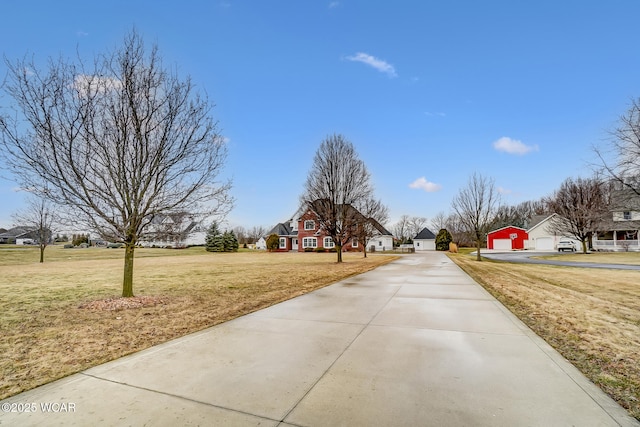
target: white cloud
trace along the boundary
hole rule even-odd
[[[497,189],[498,193],[502,194],[507,195],[512,193],[512,190],[506,189],[502,187],[498,187]]]
[[[538,151],[539,149],[538,145],[527,145],[518,140],[515,140],[508,137],[503,137],[493,142],[493,147],[498,151],[507,152],[505,153],[520,155],[524,155],[532,151]]]
[[[446,113],[442,112],[425,112],[425,115],[430,116],[446,117]]]
[[[385,61],[365,53],[359,52],[354,55],[346,57],[347,60],[357,62],[361,62],[372,67],[377,70],[381,72],[385,73],[391,77],[398,77],[394,67],[390,64]]]
[[[332,9],[338,7],[340,4],[341,3],[337,1],[333,1],[329,3],[329,8]]]
[[[108,91],[119,90],[122,86],[122,82],[115,78],[80,74],[75,77],[74,86],[81,96],[86,96],[90,93],[104,93]]]
[[[441,190],[442,186],[438,184],[427,181],[425,177],[421,177],[409,184],[409,188],[416,189],[420,189],[426,192],[436,192]]]

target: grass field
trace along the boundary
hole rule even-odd
[[[533,330],[555,348],[596,384],[627,409],[632,416],[640,420],[640,271],[631,271],[505,263],[486,260],[478,263],[473,256],[461,253],[450,255],[453,260]],[[597,254],[582,255],[590,261],[608,259]],[[618,256],[622,254],[602,254]],[[581,255],[571,255],[580,259]],[[563,260],[570,258],[562,256]]]
[[[621,264],[640,265],[640,252],[595,252],[586,254],[578,252],[577,253],[554,255],[536,257],[534,258],[547,259],[575,262],[590,262],[610,264]]]
[[[0,387],[0,399],[116,358],[189,333],[194,332],[327,285],[346,277],[370,270],[396,258],[386,255],[344,254],[344,264],[335,263],[336,254],[243,252],[230,254],[207,253],[202,247],[183,250],[155,249],[137,249],[134,271],[134,291],[136,299],[120,299],[124,253],[122,249],[64,249],[58,245],[47,247],[45,254],[45,264],[38,264],[38,248],[0,245]]]

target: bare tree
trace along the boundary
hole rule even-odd
[[[431,227],[433,230],[437,230],[446,229],[447,227],[447,221],[448,219],[446,214],[442,211],[440,211],[431,219],[430,223]]]
[[[268,229],[263,226],[253,226],[247,233],[247,239],[248,239],[247,243],[256,243],[261,237],[265,236],[268,230]]]
[[[337,262],[342,262],[342,248],[351,238],[356,236],[357,230],[361,217],[355,208],[366,200],[373,198],[373,190],[370,180],[370,175],[363,161],[358,156],[352,144],[341,135],[334,135],[327,138],[322,142],[315,155],[312,167],[306,180],[304,193],[301,197],[302,205],[313,211],[317,216],[320,226],[332,239],[336,247],[337,255]]]
[[[25,226],[34,230],[37,236],[37,241],[39,246],[40,258],[39,262],[43,264],[45,250],[52,238],[52,229],[56,221],[56,211],[55,207],[51,202],[44,198],[31,195],[27,200],[25,207],[12,215],[14,221],[16,225]]]
[[[218,176],[226,159],[226,146],[210,114],[213,104],[196,92],[190,78],[180,79],[174,71],[164,68],[156,45],[147,50],[140,35],[133,31],[125,37],[122,48],[96,56],[91,67],[86,67],[79,58],[75,63],[64,59],[50,60],[47,71],[40,72],[33,61],[21,60],[12,63],[6,60],[9,72],[6,91],[15,101],[16,116],[0,119],[1,143],[9,166],[25,188],[41,188],[45,182],[50,190],[39,195],[69,206],[76,221],[101,235],[124,243],[125,249],[122,297],[133,297],[133,266],[135,245],[155,216],[184,210],[196,217],[223,215],[232,203],[228,195],[230,182],[219,182]]]
[[[414,216],[409,218],[408,225],[410,237],[412,239],[422,231],[425,227],[428,219],[424,217]]]
[[[583,252],[587,253],[587,243],[594,233],[598,231],[605,218],[610,214],[608,208],[608,192],[602,181],[597,178],[584,179],[580,178],[574,180],[570,178],[562,183],[560,187],[547,201],[550,210],[557,214],[551,222],[551,229],[558,234],[574,238],[581,241]]]
[[[481,247],[486,235],[490,229],[494,221],[496,213],[500,203],[499,193],[496,191],[494,180],[483,176],[475,172],[470,178],[466,187],[462,188],[452,201],[452,208],[456,215],[467,230],[471,233],[476,244],[477,254],[477,260],[481,262]]]
[[[362,219],[357,229],[357,236],[364,246],[364,257],[367,258],[367,247],[370,241],[375,237],[382,234],[385,230],[383,224],[388,221],[388,208],[379,200],[369,198],[358,204],[357,209],[362,215]]]
[[[601,161],[601,165],[609,176],[615,181],[619,183],[622,189],[625,189],[638,196],[640,195],[640,98],[632,100],[629,110],[620,118],[620,123],[612,133],[612,138],[608,146],[602,149],[595,148],[595,150]]]
[[[236,237],[240,245],[244,245],[248,243],[247,231],[246,230],[243,226],[236,226],[236,227],[232,229],[232,230]]]
[[[393,233],[396,238],[402,243],[406,243],[412,238],[409,222],[410,224],[410,217],[407,215],[402,215],[397,222],[393,225]]]
[[[452,214],[447,217],[446,227],[445,228],[451,233],[454,244],[455,242],[459,247],[475,245],[472,234],[469,230],[461,221],[457,214]]]
[[[522,228],[526,228],[529,222],[533,216],[548,213],[548,209],[543,200],[537,200],[535,201],[528,201],[522,202],[516,205],[503,205],[498,208],[492,229],[495,229],[507,226],[514,226]]]

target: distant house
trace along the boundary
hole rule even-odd
[[[552,225],[554,218],[558,216],[556,213],[549,215],[538,215],[532,217],[528,224],[528,238],[526,244],[526,249],[538,251],[554,251],[556,248],[558,243],[563,236],[559,236],[553,229]],[[575,247],[579,247],[577,243]]]
[[[331,250],[335,248],[335,244],[332,239],[321,226],[317,213],[312,209],[300,209],[291,219],[278,224],[269,231],[266,236],[257,242],[256,247],[266,247],[266,238],[272,234],[277,234],[279,238],[278,252],[285,252],[292,251],[303,252],[322,248]],[[353,218],[360,217],[362,222],[367,222],[373,226],[374,233],[367,243],[367,250],[374,248],[379,251],[389,250],[393,249],[393,238],[391,233],[375,220],[365,218],[354,207],[346,205],[341,208],[349,210],[349,216]],[[342,251],[364,251],[364,244],[357,237],[353,238],[343,246]]]
[[[552,227],[553,220],[558,215],[554,213],[550,215],[537,215],[532,217],[527,224],[528,228],[526,229],[520,227],[510,226],[503,227],[489,232],[487,236],[487,248],[497,250],[517,250],[552,251],[557,250],[557,245],[560,240],[569,240],[573,241],[576,247],[580,247],[580,242],[575,239],[565,236],[557,234]]]
[[[606,251],[640,251],[639,241],[640,227],[640,196],[629,190],[619,190],[613,191],[610,210],[611,214],[604,223],[601,231],[594,235],[593,242],[593,250]]]
[[[266,238],[273,234],[279,235],[279,243],[277,252],[297,251],[299,246],[298,241],[298,222],[292,218],[282,223],[279,223],[270,230],[265,237],[259,240],[256,246],[262,249],[262,245],[266,250]]]
[[[526,230],[522,228],[513,226],[508,226],[489,232],[487,238],[487,249],[504,250],[521,250],[525,249],[525,243],[528,239],[528,234]]]
[[[20,245],[28,243],[38,242],[38,232],[35,228],[26,226],[18,226],[0,233],[0,243],[8,244],[16,244]]]
[[[266,238],[263,236],[256,241],[255,246],[254,248],[258,250],[265,250],[267,249],[266,244]]]
[[[204,245],[206,236],[206,227],[191,215],[184,212],[171,213],[173,214],[158,215],[153,218],[146,231],[139,241],[141,246],[150,247],[169,247],[178,248],[192,246]]]
[[[436,235],[427,228],[422,229],[413,239],[413,243],[415,251],[419,251],[434,250],[436,249],[435,241]]]

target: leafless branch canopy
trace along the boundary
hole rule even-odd
[[[462,225],[466,229],[473,235],[478,250],[477,255],[480,260],[480,246],[486,235],[490,230],[495,218],[496,213],[500,203],[500,198],[494,183],[493,179],[485,177],[475,172],[470,178],[466,187],[462,188],[452,201],[452,209]]]
[[[611,214],[609,210],[610,196],[606,183],[596,178],[582,179],[584,178],[573,179],[569,178],[565,180],[554,194],[547,199],[547,205],[551,211],[558,214],[551,223],[551,229],[560,235],[574,238],[583,242],[583,251],[587,250],[586,241],[594,233],[600,231],[604,222]]]
[[[602,166],[606,173],[621,185],[622,189],[626,189],[632,191],[636,196],[640,195],[640,98],[632,100],[629,110],[620,118],[619,124],[612,133],[612,138],[606,148],[602,149],[595,148],[595,151],[600,160]]]
[[[12,217],[16,226],[25,226],[34,230],[37,236],[37,240],[40,250],[40,263],[44,262],[44,252],[52,238],[53,228],[57,221],[56,208],[51,202],[44,198],[30,195],[24,208],[14,213]]]
[[[337,247],[341,247],[354,236],[355,226],[359,220],[357,213],[354,209],[365,201],[373,198],[373,189],[370,182],[370,175],[363,161],[358,156],[353,145],[341,135],[334,135],[327,138],[322,142],[315,155],[312,167],[306,180],[304,193],[301,197],[302,205],[312,209],[317,215],[321,226],[334,241]],[[341,259],[338,251],[339,260]]]
[[[1,120],[2,143],[9,165],[25,186],[31,188],[43,188],[42,182],[47,183],[48,191],[41,194],[59,203],[72,207],[76,220],[83,220],[93,229],[104,235],[111,235],[125,241],[137,240],[155,215],[180,209],[199,214],[218,212],[227,208],[229,183],[217,183],[216,179],[226,158],[225,144],[209,114],[211,107],[208,101],[195,93],[190,79],[182,80],[162,67],[156,46],[147,53],[140,37],[134,32],[125,38],[124,46],[115,52],[97,57],[91,70],[87,71],[82,63],[71,63],[61,59],[49,62],[49,69],[44,73],[39,71],[31,61],[22,60],[9,64],[8,92],[15,101],[19,115]]]

